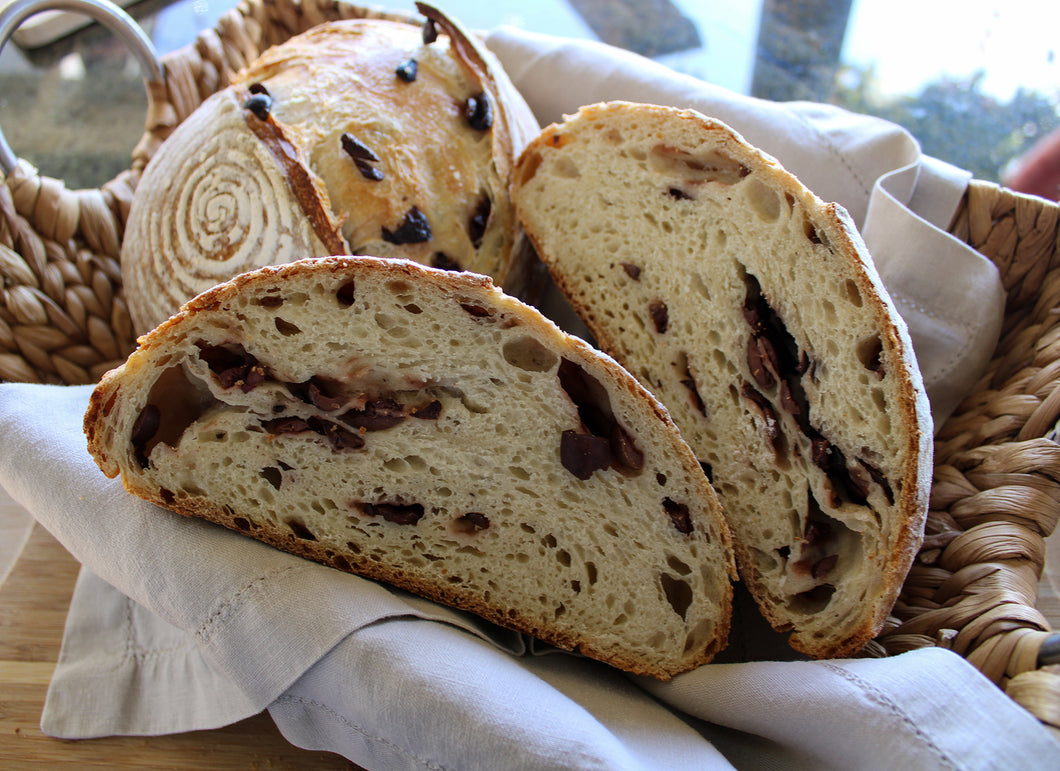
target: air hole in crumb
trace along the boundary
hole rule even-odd
[[[598,577],[598,571],[595,563],[590,561],[585,563],[587,578],[590,585],[596,584]]]
[[[764,221],[768,223],[775,222],[779,217],[781,209],[780,199],[775,191],[756,178],[752,178],[746,185],[746,196],[752,210]]]
[[[260,472],[260,476],[270,483],[275,489],[279,490],[281,486],[283,477],[280,469],[276,467],[265,467]]]
[[[821,612],[829,603],[836,589],[835,585],[827,584],[820,584],[812,589],[795,595],[790,604],[792,610],[799,613],[812,614]]]
[[[246,519],[241,517],[237,517],[232,521],[236,528],[242,531],[249,531],[251,527],[250,522]]]
[[[490,521],[487,516],[479,512],[469,512],[453,520],[452,524],[453,530],[459,533],[468,534],[473,534],[490,527]]]
[[[649,168],[669,180],[681,180],[688,183],[712,182],[724,185],[733,185],[751,173],[749,169],[732,157],[718,152],[707,152],[694,155],[665,144],[658,144],[651,148],[647,157]]]
[[[297,520],[292,519],[287,521],[285,523],[296,537],[302,540],[317,541],[316,537],[310,529],[303,523]]]
[[[690,277],[690,286],[700,295],[707,300],[711,300],[711,292],[702,275],[698,272],[693,272]]]
[[[757,570],[763,574],[771,573],[780,567],[777,557],[782,556],[777,549],[772,554],[762,550],[752,548],[751,551],[754,564]],[[784,547],[790,553],[789,547]],[[787,556],[788,555],[783,555],[786,562]]]
[[[355,300],[355,282],[351,280],[339,287],[336,293],[336,297],[341,306],[348,307],[352,306]]]
[[[504,345],[502,351],[506,362],[513,366],[526,371],[535,372],[542,372],[551,370],[556,364],[557,360],[556,354],[546,348],[539,341],[527,336],[523,336],[507,341]]]
[[[687,634],[684,650],[685,654],[694,650],[701,649],[703,642],[712,636],[712,625],[709,619],[703,619]]]
[[[848,299],[855,307],[861,307],[863,303],[863,299],[861,293],[856,284],[853,280],[847,280],[845,284],[845,288]]]
[[[568,156],[560,156],[555,163],[553,167],[554,174],[559,177],[571,179],[578,179],[581,175],[580,170],[575,162]]]
[[[692,568],[687,564],[676,556],[671,554],[667,554],[666,559],[670,568],[680,575],[684,576],[692,574]]]
[[[863,366],[867,369],[881,377],[883,376],[882,351],[882,339],[877,335],[872,336],[861,340],[857,343],[856,351],[858,359]]]
[[[684,620],[688,609],[693,600],[693,593],[689,584],[685,581],[665,574],[660,574],[660,581],[667,601],[675,612]]]

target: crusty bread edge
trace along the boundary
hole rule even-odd
[[[579,652],[633,674],[650,676],[664,681],[709,662],[727,643],[732,615],[732,582],[737,576],[731,535],[723,518],[716,521],[724,552],[728,555],[723,585],[728,588],[720,602],[714,643],[679,669],[666,670],[642,659],[598,648],[587,638],[559,633],[540,626],[525,614],[501,612],[469,596],[416,580],[402,571],[349,555],[338,555],[325,547],[288,535],[247,531],[236,523],[237,517],[204,499],[170,500],[132,476],[120,473],[120,465],[108,450],[105,432],[100,430],[113,408],[119,388],[120,367],[107,372],[92,393],[83,421],[88,449],[103,473],[111,479],[120,475],[123,486],[130,494],[184,516],[206,520],[285,551],[362,577],[382,581],[428,599],[475,614],[502,627],[530,635],[564,650]],[[443,271],[406,260],[356,256],[330,256],[260,268],[213,287],[184,304],[178,312],[139,340],[139,346],[122,366],[135,368],[146,365],[151,351],[163,343],[167,333],[191,314],[215,309],[245,288],[304,272],[311,266],[340,273],[353,263],[370,262],[398,277],[425,278],[443,286],[478,293],[480,299],[519,312],[521,320],[537,333],[560,338],[572,345],[568,352],[582,364],[599,364],[613,387],[621,387],[650,406],[661,423],[676,436],[680,434],[667,409],[608,355],[597,351],[582,340],[566,333],[523,301],[500,292],[489,277],[472,273]],[[681,462],[697,476],[703,474],[696,459],[684,441]],[[713,514],[720,515],[720,506],[704,476],[705,496],[713,500]]]
[[[930,408],[908,330],[883,283],[860,234],[845,208],[835,203],[825,203],[773,157],[747,142],[739,133],[726,124],[694,110],[617,101],[582,106],[575,116],[587,120],[606,119],[609,111],[633,108],[678,121],[691,121],[712,137],[725,152],[769,179],[773,185],[794,196],[851,265],[858,288],[883,324],[880,331],[905,366],[899,379],[901,420],[911,427],[906,448],[908,462],[902,472],[903,485],[897,501],[904,515],[898,540],[881,570],[884,580],[883,589],[863,613],[862,621],[842,640],[832,644],[817,642],[792,630],[788,642],[795,650],[815,658],[833,658],[854,655],[878,634],[891,611],[922,542],[933,471],[933,436]],[[525,232],[548,269],[554,283],[592,333],[600,348],[624,365],[617,340],[597,323],[592,309],[578,303],[576,291],[530,224],[521,218]],[[537,167],[530,167],[535,153],[564,143],[565,122],[549,124],[521,153],[513,174],[513,201],[520,212],[518,188],[526,175],[532,177]],[[738,541],[734,546],[741,579],[756,597],[765,592],[748,552]],[[762,614],[777,631],[791,631],[791,626],[759,604]]]

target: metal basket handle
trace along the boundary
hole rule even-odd
[[[164,71],[153,44],[136,22],[123,10],[109,0],[16,0],[0,14],[0,52],[13,33],[25,20],[39,12],[47,10],[65,11],[83,14],[106,26],[120,38],[137,58],[144,74],[145,84],[164,82]],[[7,176],[15,169],[18,159],[0,130],[0,172]]]

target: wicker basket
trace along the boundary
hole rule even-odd
[[[1060,207],[1040,199],[1018,195],[990,183],[972,182],[950,231],[998,264],[1008,295],[1004,335],[987,372],[937,436],[933,493],[925,542],[888,626],[866,652],[885,656],[918,647],[940,645],[956,650],[1053,729],[1060,729],[1060,668],[1047,665],[1059,639],[1036,607],[1038,583],[1044,567],[1045,540],[1060,517],[1060,447],[1050,436],[1060,416]],[[150,84],[146,131],[133,153],[132,167],[98,189],[71,191],[21,160],[0,186],[0,380],[74,384],[93,382],[132,351],[135,339],[122,295],[119,249],[131,198],[144,165],[173,128],[263,50],[326,20],[365,17],[409,18],[328,0],[245,0],[193,43],[163,58],[165,82]]]

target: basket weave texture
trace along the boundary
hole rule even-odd
[[[1045,540],[1060,519],[1060,447],[1050,436],[1060,417],[1060,206],[973,180],[949,231],[998,265],[1008,296],[1003,336],[988,370],[936,437],[933,491],[925,542],[885,631],[866,649],[868,655],[891,655],[917,647],[941,645],[960,653],[1060,735],[1060,667],[1039,665],[1039,653],[1053,631],[1036,607],[1038,582],[1044,569]],[[192,43],[164,57],[165,83],[150,85],[145,133],[133,153],[131,167],[98,189],[71,190],[22,161],[0,186],[0,380],[68,384],[93,383],[127,356],[136,344],[121,284],[120,247],[131,200],[143,168],[163,140],[208,97],[228,85],[232,75],[270,47],[325,21],[347,18],[411,18],[331,0],[245,0]]]

